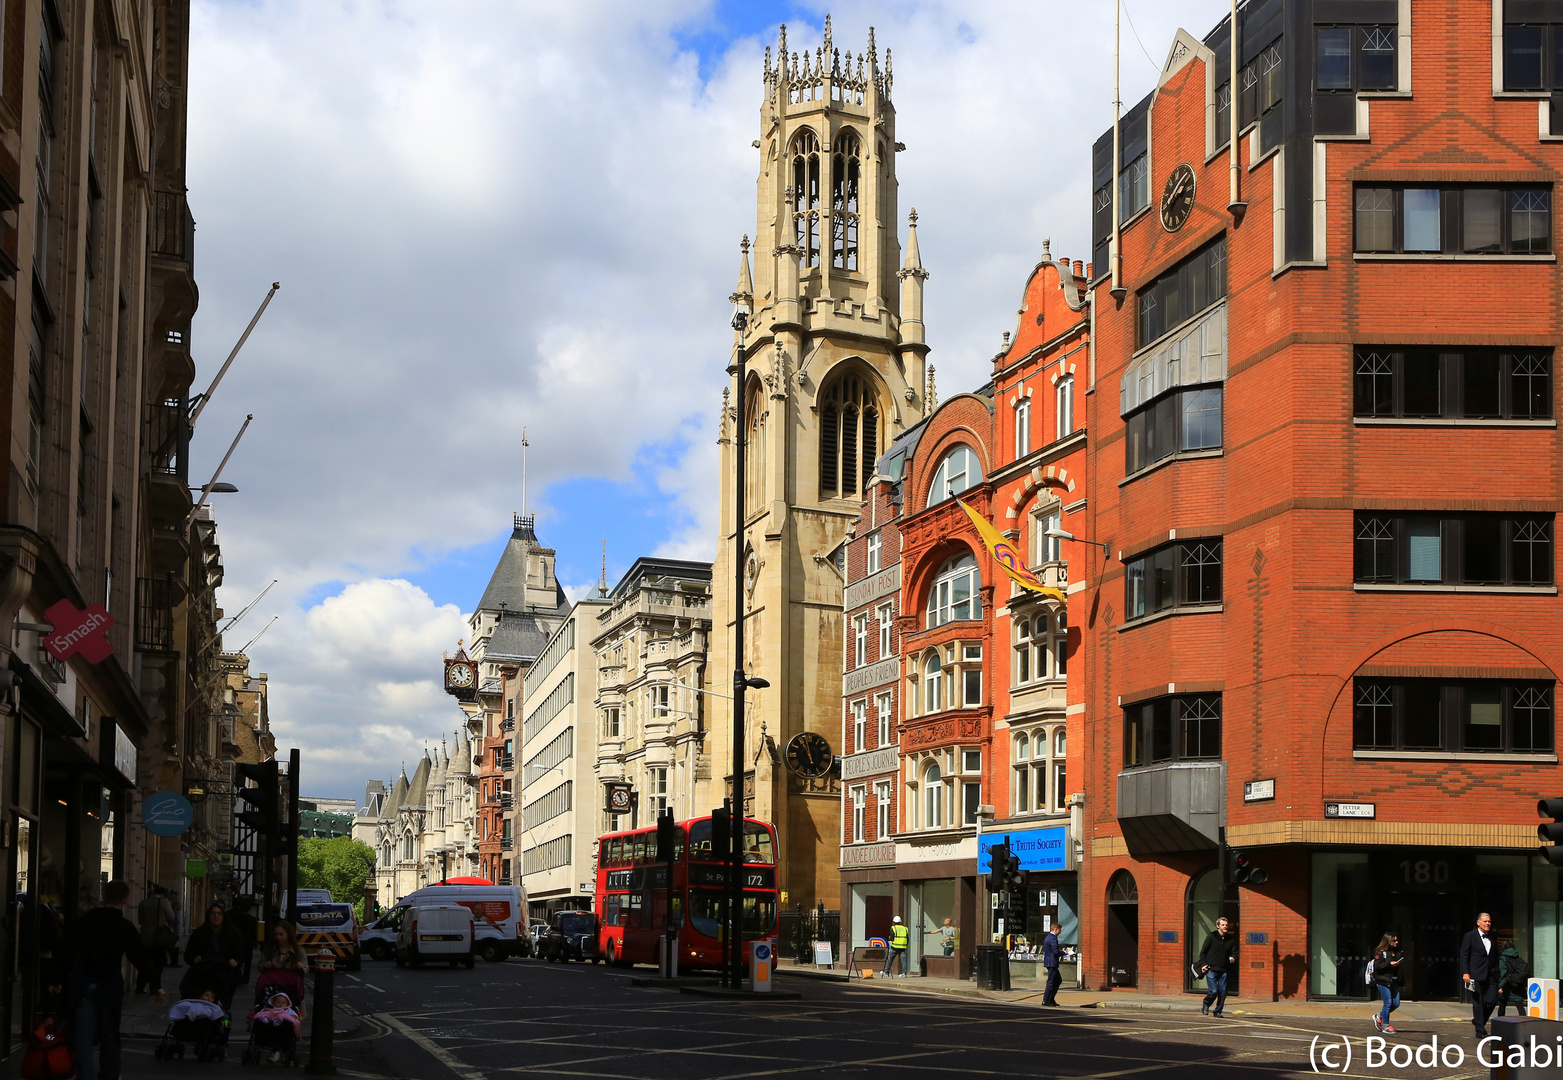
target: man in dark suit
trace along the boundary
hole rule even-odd
[[[1061,948],[1058,936],[1062,925],[1054,920],[1048,934],[1044,937],[1042,945],[1042,964],[1047,973],[1042,1005],[1047,1006],[1057,1006],[1056,995],[1062,980],[1059,970]]]
[[[1497,973],[1497,957],[1493,954],[1494,944],[1490,934],[1492,923],[1490,915],[1484,912],[1478,916],[1475,929],[1467,932],[1462,941],[1459,954],[1462,980],[1473,995],[1473,1022],[1477,1037],[1487,1037],[1487,1021],[1496,1004],[1498,988]]]

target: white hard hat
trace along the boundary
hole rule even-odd
[[[894,916],[892,920],[894,924],[899,924],[903,921],[900,916]]]

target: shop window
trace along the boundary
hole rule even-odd
[[[1360,418],[1430,418],[1547,419],[1552,416],[1551,349],[1485,349],[1397,348],[1365,345],[1356,349],[1354,387],[1355,415]]]
[[[1196,694],[1192,695],[1171,695],[1132,705],[1124,709],[1124,768],[1130,768],[1174,761],[1219,759],[1221,755],[1221,694]]]
[[[1175,609],[1209,607],[1222,603],[1222,542],[1220,538],[1174,542],[1127,561],[1126,566],[1125,618],[1131,620]]]
[[[980,461],[976,453],[969,446],[959,445],[949,451],[940,462],[931,481],[926,505],[931,507],[961,493],[982,482],[984,478]]]
[[[953,621],[965,621],[981,619],[980,576],[975,557],[968,552],[948,560],[940,570],[929,590],[927,605],[927,627],[931,629]]]
[[[1414,187],[1410,186],[1360,185],[1355,190],[1355,251],[1362,253],[1504,255],[1538,255],[1551,253],[1550,188],[1534,186],[1477,187],[1470,186]]]
[[[1137,295],[1138,345],[1144,347],[1225,298],[1227,290],[1226,238],[1223,234],[1177,264],[1140,289]]]
[[[1354,687],[1354,746],[1355,750],[1546,753],[1554,748],[1551,682],[1510,682],[1499,680],[1373,679],[1357,678]]]
[[[1355,523],[1355,581],[1364,584],[1436,584],[1490,586],[1547,586],[1553,583],[1552,516],[1478,513],[1447,515],[1403,515],[1374,511],[1358,511]]]

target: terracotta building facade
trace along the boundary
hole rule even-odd
[[[1554,136],[1549,36],[1563,31],[1563,5],[1500,0],[1437,6],[1417,0],[1253,0],[1238,10],[1236,101],[1227,21],[1202,40],[1180,31],[1155,92],[1123,116],[1115,162],[1111,131],[1096,146],[1094,323],[1084,535],[1107,544],[1112,558],[1091,560],[1072,626],[1084,626],[1086,850],[1080,897],[1085,984],[1175,993],[1189,989],[1189,962],[1218,913],[1236,920],[1241,952],[1233,991],[1262,998],[1360,997],[1362,963],[1388,929],[1410,945],[1409,985],[1429,1000],[1458,994],[1458,936],[1485,910],[1544,977],[1558,975],[1559,875],[1535,856],[1535,800],[1557,785],[1555,691],[1561,661],[1554,526],[1560,496],[1553,365],[1563,323],[1549,297],[1557,291],[1555,192],[1563,125]],[[1264,884],[1226,884],[1222,841],[1268,872]]]

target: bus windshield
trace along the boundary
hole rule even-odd
[[[762,823],[746,820],[744,841],[745,863],[774,865],[775,859],[773,843],[769,829]],[[702,819],[693,823],[690,828],[689,854],[692,861],[720,861],[720,856],[712,854],[712,827],[709,819]]]

